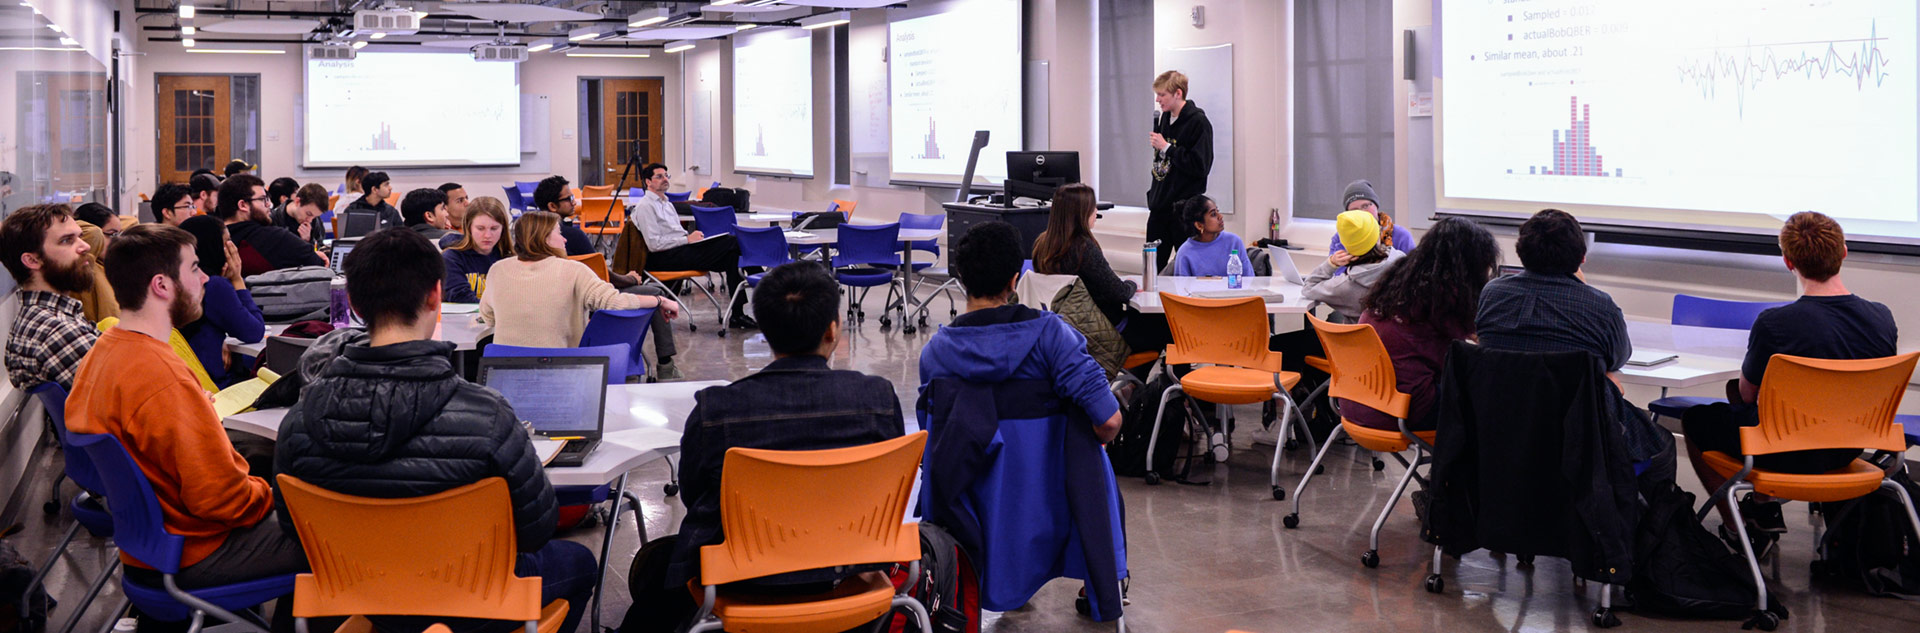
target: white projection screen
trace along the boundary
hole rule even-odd
[[[909,8],[893,10],[889,27],[890,163],[893,183],[956,185],[963,175],[975,130],[989,130],[989,143],[981,152],[974,179],[975,184],[998,185],[1006,178],[1005,152],[1024,149],[1020,2],[1016,0],[952,0],[942,3],[916,3]]]
[[[1436,173],[1443,211],[1512,217],[1550,206],[1569,210],[1587,222],[1690,232],[1771,235],[1790,213],[1812,209],[1838,218],[1852,240],[1920,245],[1920,110],[1917,106],[1916,4],[1910,0],[1795,1],[1779,0],[1537,0],[1525,3],[1441,2]]]
[[[369,167],[504,166],[520,164],[520,94],[518,64],[474,61],[469,53],[362,51],[352,60],[306,59],[302,165],[308,168],[364,165]]]
[[[812,31],[797,29],[770,29],[760,32],[743,34],[734,38],[733,75],[733,151],[735,172],[762,175],[808,177],[813,175],[814,134],[812,64]]]

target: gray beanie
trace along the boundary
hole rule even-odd
[[[1357,200],[1363,199],[1374,203],[1376,207],[1380,205],[1373,187],[1367,180],[1361,179],[1352,182],[1346,186],[1343,196],[1342,210],[1350,209],[1352,204]]]

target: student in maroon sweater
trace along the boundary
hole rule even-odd
[[[1481,291],[1489,281],[1501,256],[1496,243],[1488,231],[1470,220],[1449,217],[1436,224],[1413,251],[1387,269],[1363,302],[1367,306],[1359,321],[1374,327],[1393,361],[1398,391],[1411,395],[1407,426],[1415,431],[1435,429],[1433,414],[1440,369],[1452,340],[1475,339],[1475,319]],[[1365,406],[1343,401],[1340,408],[1345,419],[1372,428],[1398,431],[1396,419]]]

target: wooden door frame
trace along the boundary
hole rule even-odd
[[[224,77],[228,79],[230,92],[233,78],[252,77],[257,84],[264,86],[262,75],[257,73],[165,72],[157,72],[152,75],[154,89],[152,106],[154,114],[154,172],[155,185],[166,182],[162,176],[164,161],[161,139],[160,102],[161,79],[171,77]],[[229,137],[229,147],[220,150],[232,155],[233,138]],[[253,110],[259,112],[263,110],[262,105],[256,101],[253,105]],[[233,113],[230,106],[227,125],[231,125]],[[255,98],[259,99],[260,91],[255,91]],[[218,158],[215,163],[222,163]]]
[[[608,80],[655,80],[660,82],[662,110],[660,117],[665,122],[665,110],[671,96],[671,85],[666,76],[578,76],[576,86],[576,94],[583,93],[588,81],[601,82]],[[608,149],[604,146],[605,132],[596,124],[595,129],[600,129],[600,133],[591,135],[589,156],[604,156]],[[667,130],[663,121],[661,129],[661,162],[665,162],[668,157],[665,150],[667,139]],[[578,109],[580,118],[588,120],[589,104],[581,103]],[[606,175],[603,184],[616,184],[618,173]],[[603,158],[594,162],[593,168],[597,173],[605,162]],[[604,102],[604,83],[596,83],[600,88],[600,101]],[[583,125],[580,132],[586,136],[589,128]],[[606,114],[602,111],[601,122],[606,121]],[[582,173],[579,177],[585,183],[585,177]],[[629,182],[629,187],[638,185]]]

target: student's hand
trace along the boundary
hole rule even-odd
[[[240,257],[236,246],[230,241],[225,244],[225,250],[227,258],[226,264],[222,272],[222,276],[226,277],[236,289],[244,289],[243,269]]]
[[[696,242],[705,239],[705,234],[698,230],[695,230],[688,233],[688,242]]]
[[[1096,427],[1095,432],[1101,443],[1105,444],[1114,440],[1120,434],[1122,423],[1122,411],[1116,411],[1106,422]]]
[[[1352,261],[1353,256],[1343,249],[1330,252],[1329,263],[1337,268],[1346,266]]]
[[[1164,151],[1170,144],[1163,135],[1156,133],[1151,133],[1149,137],[1150,143],[1156,151]]]
[[[299,237],[304,241],[311,241],[311,223],[300,223],[297,227],[296,231]]]
[[[663,298],[659,298],[655,308],[664,315],[670,321],[675,319],[680,315],[681,307],[677,302],[670,299]]]

